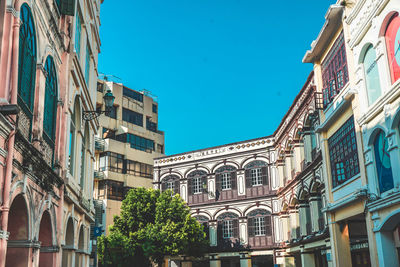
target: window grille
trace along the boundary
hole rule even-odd
[[[334,187],[338,186],[359,173],[359,166],[357,148],[355,132],[354,125],[354,120],[353,115],[341,126],[339,130],[334,133],[328,140],[329,153],[330,157],[331,172],[333,184],[333,188]]]
[[[196,177],[194,178],[193,179],[193,193],[196,194],[200,193],[202,192],[201,177]]]
[[[246,187],[256,186],[263,185],[269,185],[269,181],[267,171],[267,163],[263,161],[257,160],[251,162],[245,166]]]
[[[266,234],[265,227],[265,218],[263,217],[256,217],[255,219],[254,217],[255,231],[255,236],[265,235]]]
[[[233,221],[231,220],[225,220],[227,221],[223,221],[222,232],[223,230],[223,238],[229,238],[233,237]]]
[[[332,102],[334,98],[348,82],[348,78],[347,61],[345,48],[344,35],[342,31],[322,63],[323,95],[324,93],[324,107],[326,108],[328,104]]]

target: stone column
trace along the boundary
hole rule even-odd
[[[240,267],[252,267],[252,264],[250,255],[247,253],[240,253]]]
[[[282,214],[280,217],[282,224],[283,240],[284,241],[289,240],[288,231],[289,230],[288,227],[288,214]]]
[[[221,267],[221,261],[218,255],[219,254],[210,254],[210,267]]]
[[[291,233],[291,237],[288,238],[295,239],[300,237],[298,236],[297,235],[296,229],[299,227],[298,213],[298,210],[295,208],[294,208],[290,210],[289,209],[290,227]]]
[[[248,242],[247,223],[247,219],[246,217],[243,217],[239,218],[239,231],[240,243],[243,244],[247,244]]]

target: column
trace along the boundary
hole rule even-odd
[[[240,253],[240,267],[252,267],[251,258],[249,254],[247,253]]]
[[[210,254],[210,267],[221,267],[221,261],[218,255],[219,254]]]
[[[237,172],[237,182],[238,196],[242,196],[246,194],[245,179],[245,175],[243,170]]]
[[[207,181],[208,187],[208,198],[209,200],[214,199],[215,199],[216,185],[215,187],[216,183],[216,180],[215,175],[210,175],[212,176],[209,176]]]
[[[332,240],[331,241],[332,246],[334,255],[332,255],[333,262],[333,266],[347,266],[350,261],[351,263],[350,243],[349,238],[348,225],[344,222],[336,222],[332,223],[330,228]]]

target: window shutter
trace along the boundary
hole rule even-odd
[[[167,183],[164,179],[161,183],[162,187],[162,192],[166,191],[167,187]]]
[[[216,174],[215,178],[216,180],[216,190],[221,191],[222,189],[222,175],[220,174]]]
[[[246,169],[245,171],[246,187],[246,188],[250,188],[252,185],[251,177],[250,172],[251,170],[250,169]]]
[[[187,182],[188,184],[188,195],[192,195],[193,193],[193,188],[192,190],[193,184],[193,179],[191,178],[189,178]]]
[[[178,178],[176,180],[175,178],[174,185],[174,191],[176,194],[180,194],[180,182]]]
[[[60,12],[62,15],[66,15],[73,16],[75,15],[75,0],[60,0]]]
[[[201,179],[201,185],[202,191],[203,193],[207,193],[208,189],[207,180],[207,176],[202,176]],[[204,183],[206,185],[204,189],[203,187]]]
[[[267,236],[271,236],[272,234],[272,228],[271,217],[272,216],[269,215],[265,216],[265,226],[266,234]]]
[[[263,181],[263,185],[269,185],[268,172],[267,168],[269,167],[266,166],[264,167],[262,167],[261,170],[262,177]]]
[[[248,235],[249,237],[253,237],[255,235],[254,231],[255,233],[254,224],[254,218],[248,218],[247,222],[248,226]]]
[[[239,230],[238,219],[233,219],[233,237],[235,238],[239,238]]]
[[[237,185],[236,180],[237,182],[236,175],[236,171],[232,171],[230,174],[230,176],[232,188],[234,191],[236,188],[236,183]]]
[[[218,246],[222,246],[223,244],[223,233],[222,226],[223,222],[222,221],[218,221],[217,232],[217,244]]]

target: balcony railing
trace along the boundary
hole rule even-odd
[[[101,138],[97,137],[95,137],[95,150],[101,152],[103,152],[105,148],[105,140]]]
[[[99,180],[104,179],[104,173],[103,171],[99,171],[95,170],[94,173],[94,178]]]

